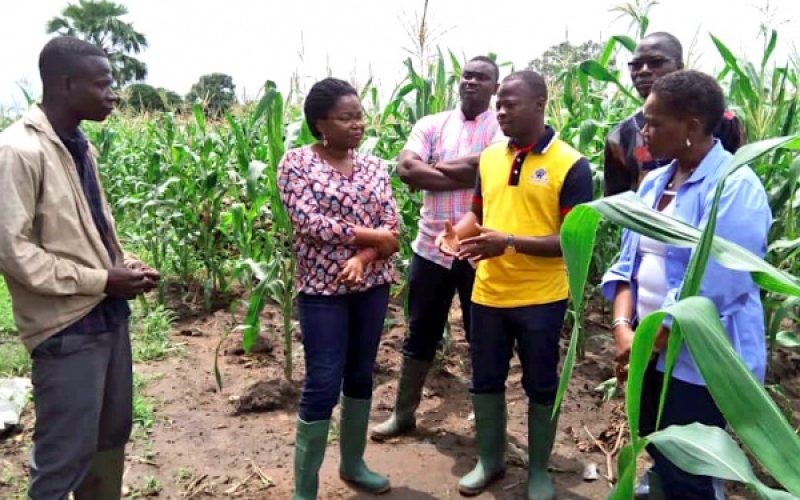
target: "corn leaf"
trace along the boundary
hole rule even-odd
[[[647,441],[655,446],[672,462],[685,471],[697,475],[703,475],[743,483],[760,494],[764,498],[780,500],[797,498],[787,492],[770,488],[765,485],[757,478],[750,465],[746,456],[733,439],[721,428],[694,423],[683,426],[671,426],[648,436]]]
[[[680,324],[688,348],[715,402],[731,427],[750,451],[783,486],[796,495],[800,495],[800,439],[786,420],[780,409],[752,374],[731,345],[714,304],[706,297],[689,297],[668,308],[666,312],[674,316],[674,322]]]
[[[710,35],[714,44],[728,67],[740,78],[736,82],[741,85],[746,98],[750,102],[755,102],[758,100],[758,96],[754,91],[747,75],[740,65],[736,57],[725,44],[713,35]]]
[[[762,72],[765,68],[776,46],[777,42],[778,35],[777,31],[773,29],[771,33],[770,39],[766,48],[763,54],[761,64]]]
[[[638,446],[635,443],[624,446],[620,451],[617,462],[617,466],[619,479],[608,497],[609,500],[628,500],[633,498],[636,478],[636,458],[643,448]]]
[[[590,76],[594,79],[604,82],[615,84],[624,94],[632,99],[636,99],[625,86],[621,84],[618,78],[607,69],[599,64],[597,61],[591,60],[587,60],[579,65],[580,73]]]

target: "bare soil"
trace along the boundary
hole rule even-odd
[[[238,339],[233,336],[224,342],[219,361],[225,389],[218,391],[213,374],[214,354],[221,337],[237,323],[227,311],[185,318],[174,327],[173,341],[184,346],[185,354],[157,362],[136,365],[135,370],[150,380],[144,392],[153,400],[156,418],[150,433],[136,435],[129,447],[124,489],[128,497],[286,499],[291,497],[295,419],[303,372],[303,349],[295,338],[293,382],[284,381],[280,312],[268,306],[264,314],[264,326],[272,337],[260,345],[259,353],[245,355],[237,347]],[[467,389],[470,362],[459,319],[453,317],[452,343],[428,378],[418,416],[418,427],[414,434],[384,443],[368,442],[366,460],[373,469],[389,475],[394,489],[383,498],[415,500],[460,498],[456,486],[459,478],[475,464],[474,429]],[[559,498],[602,499],[610,492],[608,459],[600,446],[609,451],[626,442],[621,398],[605,402],[594,387],[611,376],[612,344],[602,327],[602,315],[590,314],[586,358],[578,364],[563,406],[551,466]],[[525,499],[526,473],[521,462],[526,446],[526,398],[520,385],[521,369],[514,358],[507,390],[510,444],[508,475],[478,499]],[[388,417],[393,407],[401,356],[400,351],[405,329],[400,308],[393,304],[379,352],[371,421],[377,423]],[[31,408],[26,410],[23,431],[0,440],[0,499],[17,497],[24,477],[33,418]],[[320,499],[357,499],[373,497],[353,490],[338,478],[338,430],[333,424],[320,481]],[[796,413],[800,411],[800,366],[796,353],[778,351],[771,380],[780,383]],[[599,479],[585,482],[582,471],[590,464],[598,467]],[[734,497],[743,498],[742,490],[734,490]]]

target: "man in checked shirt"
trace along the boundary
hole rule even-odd
[[[470,321],[470,300],[475,274],[472,264],[442,254],[435,244],[435,238],[444,229],[446,221],[455,224],[470,208],[480,154],[489,144],[504,138],[496,119],[495,112],[489,109],[491,99],[498,89],[499,69],[493,60],[479,55],[464,66],[459,86],[460,108],[425,117],[415,124],[407,143],[399,156],[398,176],[409,186],[424,192],[418,235],[412,246],[414,252],[409,273],[409,330],[403,346],[403,359],[394,411],[388,420],[372,429],[371,438],[380,441],[412,431],[416,426],[415,412],[419,404],[424,382],[443,334],[454,295],[458,291],[467,339]]]

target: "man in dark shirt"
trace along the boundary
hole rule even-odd
[[[641,132],[645,122],[641,108],[636,113],[619,124],[607,137],[605,148],[604,177],[604,190],[606,196],[637,189],[641,180],[649,171],[668,164],[670,160],[655,160],[649,153]],[[637,47],[629,64],[632,80],[637,91],[643,99],[647,98],[655,81],[661,77],[684,68],[681,43],[671,33],[657,32],[646,36]],[[719,139],[726,150],[733,153],[745,142],[745,134],[740,122],[730,110],[724,116],[714,132],[714,136]]]
[[[99,233],[104,246],[112,262],[118,259],[112,244],[111,226],[104,213],[104,201],[100,192],[100,188],[90,156],[89,143],[80,129],[76,129],[73,134],[56,131],[57,135],[69,152],[75,164],[81,184],[81,188],[88,203],[94,224]],[[130,315],[130,309],[126,299],[107,296],[83,318],[70,325],[61,331],[59,335],[78,334],[95,334],[114,331],[123,323],[127,323]]]

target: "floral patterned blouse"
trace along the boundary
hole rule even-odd
[[[377,157],[353,152],[353,171],[350,177],[341,173],[326,162],[307,145],[287,152],[279,165],[278,184],[282,201],[290,216],[294,231],[294,247],[296,255],[296,285],[299,292],[316,295],[336,295],[367,290],[375,286],[395,282],[395,275],[391,260],[377,260],[365,266],[362,282],[356,285],[347,285],[335,282],[346,261],[357,254],[360,248],[350,243],[354,237],[354,226],[398,230],[398,221],[395,202],[392,195],[391,180],[385,167]]]

